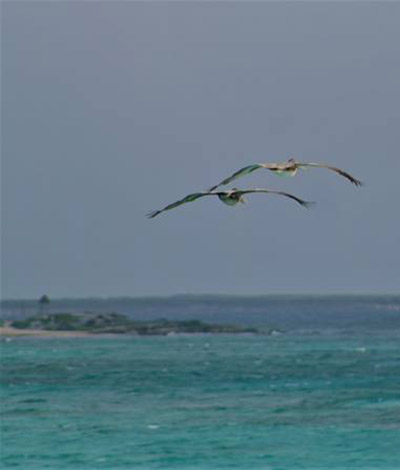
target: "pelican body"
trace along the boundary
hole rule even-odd
[[[244,203],[246,202],[244,196],[243,198],[243,193],[241,193],[237,190],[235,189],[231,191],[221,192],[217,193],[219,200],[220,200],[225,204],[231,206],[233,206],[239,203]]]

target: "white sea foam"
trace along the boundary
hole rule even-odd
[[[160,426],[158,425],[151,424],[146,427],[149,429],[153,429],[151,430],[159,429]]]

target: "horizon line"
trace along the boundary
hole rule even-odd
[[[237,297],[235,298],[244,297],[252,298],[259,297],[280,297],[284,296],[293,297],[318,297],[349,296],[400,296],[400,292],[358,292],[325,292],[319,293],[307,292],[303,293],[289,292],[282,292],[260,293],[251,294],[231,293],[185,293],[163,294],[124,295],[112,295],[106,296],[96,295],[76,296],[78,297],[68,296],[51,297],[47,294],[42,294],[36,298],[30,297],[20,297],[0,298],[0,302],[25,301],[38,301],[43,295],[47,295],[51,301],[86,300],[101,300],[136,299],[170,299],[178,297]]]

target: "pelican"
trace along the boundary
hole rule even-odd
[[[163,212],[174,208],[186,203],[194,201],[202,197],[209,196],[216,196],[224,203],[230,206],[233,206],[239,203],[245,203],[246,201],[243,195],[253,193],[260,193],[275,194],[287,197],[292,199],[302,206],[304,207],[308,207],[313,203],[305,201],[289,193],[278,191],[257,188],[242,190],[236,188],[230,189],[232,190],[214,192],[208,191],[193,193],[188,195],[182,199],[168,205],[162,209],[148,213],[147,218],[153,218]]]
[[[215,191],[218,187],[229,184],[231,182],[243,176],[251,173],[259,169],[267,169],[280,176],[295,176],[298,170],[298,169],[315,168],[325,168],[331,170],[348,179],[352,183],[357,186],[361,186],[362,182],[358,180],[343,170],[329,165],[318,163],[305,163],[297,161],[291,157],[290,159],[282,163],[266,163],[254,164],[246,166],[237,171],[227,178],[218,184],[212,187],[209,191]]]

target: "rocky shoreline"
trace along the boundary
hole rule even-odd
[[[245,334],[270,334],[272,330],[261,328],[245,327],[236,325],[207,323],[199,320],[186,320],[182,321],[162,319],[147,321],[137,321],[117,313],[96,313],[86,312],[84,313],[52,313],[32,316],[26,319],[7,322],[0,330],[1,336],[55,336],[62,337],[118,334],[141,335],[157,335],[162,336],[174,334]]]

